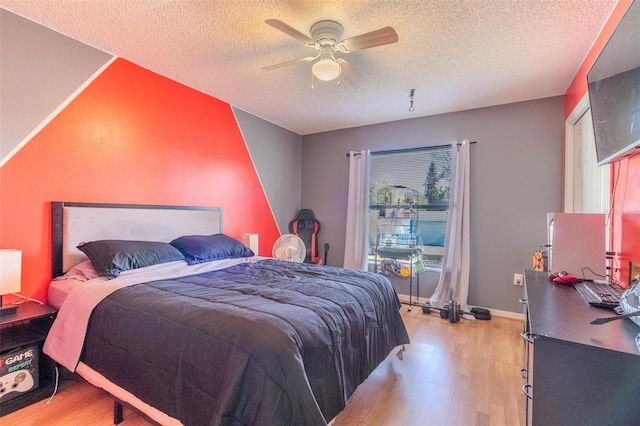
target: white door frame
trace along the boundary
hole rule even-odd
[[[575,213],[574,174],[576,165],[574,160],[576,152],[576,148],[575,127],[582,118],[585,113],[588,113],[590,106],[588,94],[585,94],[578,103],[565,122],[565,142],[564,165],[564,180],[563,211],[567,213]],[[593,170],[598,174],[600,181],[599,187],[600,189],[598,202],[599,208],[591,213],[606,213],[610,214],[611,186],[611,165],[601,166]]]
[[[574,183],[574,169],[575,139],[574,137],[575,125],[590,107],[588,93],[585,93],[566,120],[565,123],[565,139],[564,162],[564,190],[563,211],[567,213],[573,213],[574,197],[573,191]]]

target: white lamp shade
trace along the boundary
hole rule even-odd
[[[10,249],[0,249],[0,295],[15,293],[21,291],[21,269],[22,253],[20,250]]]
[[[315,63],[312,68],[312,72],[317,79],[324,81],[328,81],[332,80],[336,78],[340,75],[341,69],[339,64],[333,60],[329,59],[324,59]]]

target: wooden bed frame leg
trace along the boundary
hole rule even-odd
[[[113,421],[115,425],[120,424],[123,420],[123,407],[121,402],[117,400],[114,400],[114,417]]]

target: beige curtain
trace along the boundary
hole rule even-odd
[[[369,232],[368,228],[369,186],[369,174],[370,150],[363,150],[359,152],[351,151],[350,155],[348,196],[346,230],[344,260],[344,268],[364,270],[368,270],[368,236]]]
[[[470,184],[469,180],[470,168],[469,148],[470,144],[469,140],[463,140],[462,142],[453,144],[452,149],[451,187],[443,261],[439,283],[430,301],[433,306],[440,307],[446,306],[451,298],[460,306],[461,310],[469,312],[468,301],[470,251],[469,204],[469,192]]]

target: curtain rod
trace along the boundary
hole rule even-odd
[[[409,148],[394,150],[379,151],[371,152],[372,155],[381,154],[385,154],[404,153],[414,151],[420,151],[432,149],[437,149],[451,146],[448,144],[439,145],[426,147]],[[354,152],[354,156],[360,155],[360,152]],[[476,141],[470,141],[469,144],[476,144]],[[350,152],[346,153],[346,157],[350,157]],[[459,146],[462,144],[458,141],[457,145]]]

